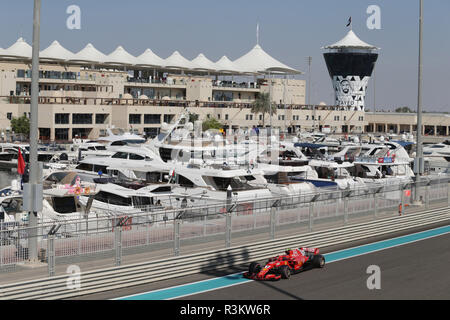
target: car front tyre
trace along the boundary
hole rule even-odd
[[[253,274],[254,272],[255,274],[260,272],[261,268],[260,264],[256,262],[252,262],[249,266],[249,273]]]
[[[289,267],[290,266],[282,266],[280,269],[280,273],[282,278],[285,279],[289,279],[291,275],[291,271]]]

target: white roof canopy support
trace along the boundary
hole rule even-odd
[[[254,73],[259,73],[284,74],[301,74],[301,72],[286,65],[280,62],[272,57],[268,54],[257,44],[253,49],[246,54],[234,61],[237,68],[243,72]]]
[[[153,53],[151,49],[146,49],[141,55],[137,57],[139,61],[137,65],[138,66],[157,67],[160,68],[164,67],[164,60],[154,53]]]
[[[81,50],[72,57],[69,61],[77,63],[81,63],[100,64],[104,62],[107,58],[107,56],[98,50],[90,43],[89,43]]]
[[[220,73],[233,74],[241,73],[236,65],[226,56],[222,56],[215,64],[216,71]]]
[[[193,69],[196,67],[192,62],[182,56],[178,51],[174,51],[176,52],[173,52],[171,56],[170,56],[164,60],[164,64],[165,68],[170,69],[186,70]]]
[[[203,53],[200,53],[196,58],[191,61],[191,63],[195,66],[194,69],[195,70],[211,72],[215,72],[216,70],[216,66],[212,61],[205,57]]]
[[[122,46],[118,46],[112,53],[107,56],[104,62],[104,64],[110,65],[114,65],[127,66],[139,64],[140,61],[134,56],[127,52]]]
[[[23,38],[19,38],[15,43],[8,48],[4,50],[2,56],[7,57],[19,59],[30,59],[31,61],[32,53],[32,48],[28,43],[27,44]]]
[[[104,54],[95,48],[91,43],[87,44],[84,48],[75,54],[63,47],[58,41],[54,41],[50,46],[40,52],[40,58],[42,61],[59,62],[66,62],[75,64],[90,65],[98,65],[108,67],[132,67],[167,70],[175,70],[201,72],[206,72],[210,74],[237,75],[286,74],[301,74],[301,72],[290,67],[280,62],[269,55],[258,45],[246,54],[233,62],[225,56],[214,63],[201,53],[196,58],[191,61],[182,56],[177,50],[165,60],[161,58],[148,49],[138,57],[136,57],[127,52],[122,46],[117,47],[113,52],[108,55]],[[13,45],[6,49],[0,49],[0,57],[6,60],[31,60],[32,50],[31,46],[25,42],[23,38],[19,38]]]
[[[352,48],[357,49],[361,49],[374,50],[381,49],[369,44],[368,44],[357,37],[357,35],[352,31],[354,30],[350,30],[344,38],[334,44],[323,47],[325,49],[343,49],[347,48],[350,49]]]
[[[74,54],[68,50],[63,47],[59,42],[55,40],[50,46],[45,49],[41,51],[39,57],[41,61],[66,61],[72,59],[74,56]]]

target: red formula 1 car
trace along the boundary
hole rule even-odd
[[[315,248],[306,248],[302,247],[302,248],[291,250],[286,250],[285,254],[270,258],[265,266],[262,268],[260,264],[256,262],[252,262],[249,267],[249,272],[244,273],[244,277],[255,280],[270,280],[289,279],[291,274],[294,274],[306,270],[304,269],[319,268],[323,268],[325,265],[325,258],[319,254],[319,249]]]

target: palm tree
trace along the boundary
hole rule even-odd
[[[263,116],[263,125],[265,128],[265,114],[268,113],[271,115],[273,115],[277,113],[277,108],[275,104],[270,101],[270,94],[268,93],[261,93],[259,94],[258,94],[251,108],[251,112],[255,114],[261,113]]]

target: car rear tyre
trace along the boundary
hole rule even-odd
[[[324,256],[320,255],[315,255],[313,258],[312,263],[314,267],[319,268],[323,268],[325,265],[325,260]]]
[[[285,279],[289,279],[291,275],[291,271],[289,267],[290,266],[284,266],[280,267],[280,273],[282,278]]]
[[[261,269],[261,268],[260,264],[256,262],[252,262],[249,266],[249,273],[259,273]]]

